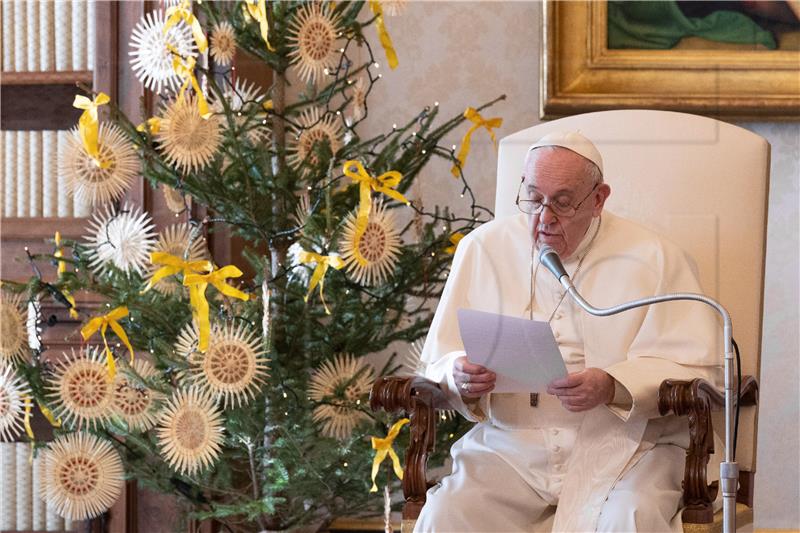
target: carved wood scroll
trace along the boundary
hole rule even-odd
[[[707,467],[710,457],[714,452],[714,442],[711,412],[724,409],[724,396],[710,383],[700,378],[689,381],[666,380],[660,385],[658,403],[660,415],[674,414],[687,417],[689,426],[690,445],[687,451],[683,484],[685,509],[682,514],[683,521],[689,523],[712,523],[714,515],[713,503],[718,491],[718,481],[708,484],[707,479]],[[745,376],[742,381],[741,406],[753,405],[757,404],[758,386],[757,381],[751,376]]]

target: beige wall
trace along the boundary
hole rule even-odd
[[[541,11],[537,2],[411,2],[404,16],[387,19],[387,27],[398,51],[400,66],[390,72],[376,37],[371,40],[383,74],[370,99],[370,114],[361,135],[389,130],[392,124],[405,122],[425,106],[439,102],[443,118],[462,112],[466,106],[475,106],[506,93],[507,99],[484,113],[484,117],[501,116],[505,122],[498,132],[498,138],[538,123]],[[798,180],[800,173],[800,128],[797,124],[753,123],[740,125],[765,137],[772,145],[772,165],[764,309],[764,339],[762,351],[762,415],[759,422],[759,470],[756,482],[756,528],[800,528],[800,436],[798,384],[800,380],[798,334],[798,296],[799,249]],[[487,135],[481,130],[473,137],[473,148],[465,170],[480,203],[491,208],[494,200],[496,155]],[[444,162],[430,165],[421,176],[419,191],[426,206],[458,204],[460,189],[448,172],[449,166]],[[446,145],[458,144],[465,127],[446,141]]]

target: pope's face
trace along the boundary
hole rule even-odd
[[[597,184],[587,172],[587,159],[565,148],[540,148],[530,152],[525,162],[522,186],[520,192],[520,199],[539,200],[549,205],[576,206],[580,203],[574,215],[568,217],[559,215],[546,205],[540,213],[527,215],[530,229],[537,246],[549,245],[563,258],[567,258],[574,253],[587,231],[593,217],[600,215],[604,203],[610,192],[610,188],[604,183]]]

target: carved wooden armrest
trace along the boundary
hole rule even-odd
[[[429,487],[426,474],[428,454],[434,450],[436,415],[434,411],[438,408],[447,408],[447,402],[444,394],[436,383],[421,377],[379,377],[374,384],[370,396],[370,406],[373,411],[381,409],[389,413],[404,411],[410,420],[411,438],[406,452],[404,474],[402,485],[405,498],[403,513],[403,520],[416,520],[426,500],[426,493]]]
[[[714,442],[711,412],[724,409],[724,395],[706,380],[698,379],[683,381],[667,379],[659,387],[658,406],[661,415],[673,414],[687,417],[689,425],[690,443],[686,459],[683,485],[685,509],[682,514],[683,521],[690,523],[709,523],[713,521],[713,509],[712,504],[716,497],[718,489],[718,481],[708,484],[707,479],[707,467],[710,456],[714,453]],[[742,383],[740,405],[745,406],[757,404],[758,384],[753,376],[743,376]]]

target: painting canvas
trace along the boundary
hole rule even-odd
[[[715,2],[649,1],[625,2],[620,1],[568,2],[544,1],[541,117],[552,118],[589,111],[624,108],[645,108],[684,111],[733,120],[800,120],[800,1],[727,1]]]

